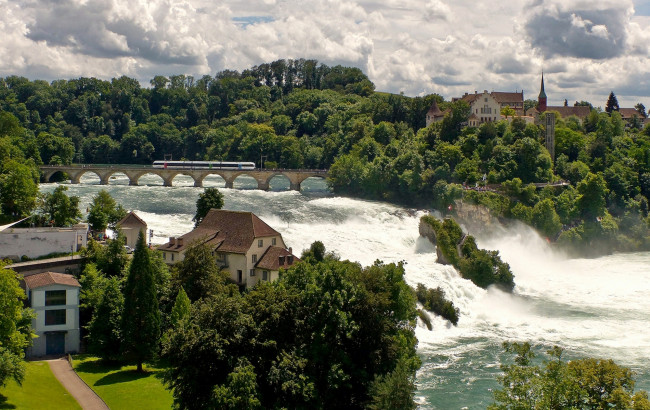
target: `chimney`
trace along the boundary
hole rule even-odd
[[[181,238],[177,238],[177,246],[179,247],[183,246],[183,239]]]
[[[170,246],[174,246],[176,243],[176,238],[174,237],[169,237],[169,244]]]
[[[288,250],[288,252],[292,254],[292,247],[289,247]]]
[[[486,90],[484,90],[484,94],[487,94],[489,92]]]

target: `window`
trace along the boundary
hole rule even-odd
[[[251,277],[254,277],[255,275],[255,271],[254,269],[250,269],[250,273],[249,273]]]
[[[174,261],[174,255],[175,254],[171,253],[171,261]]]
[[[263,239],[259,239],[258,242],[258,246],[259,248],[263,247]]]
[[[272,246],[275,246],[276,244],[276,238],[272,238]]]
[[[54,290],[52,291],[45,291],[45,306],[66,305],[66,290]]]
[[[252,263],[256,263],[257,261],[257,256],[258,255],[254,254],[252,256]]]
[[[263,274],[262,279],[266,281],[267,279],[268,281],[268,271],[263,271]]]
[[[62,325],[66,324],[66,309],[58,309],[54,310],[45,310],[45,326],[56,325]]]
[[[164,252],[162,253],[163,259],[164,260],[166,260],[166,252]]]

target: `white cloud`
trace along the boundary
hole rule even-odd
[[[650,40],[650,17],[633,15],[634,5],[631,0],[546,0],[488,3],[465,0],[253,0],[246,2],[230,0],[106,0],[0,0],[0,32],[4,33],[0,47],[0,73],[47,79],[93,76],[107,79],[123,75],[135,77],[146,85],[153,76],[183,73],[195,75],[212,74],[227,68],[239,70],[281,58],[314,58],[328,65],[342,64],[359,67],[366,72],[379,90],[413,94],[439,93],[448,98],[476,90],[490,89],[506,91],[524,90],[527,98],[536,98],[542,68],[547,74],[547,91],[551,103],[584,99],[597,101],[617,87],[630,94],[630,101],[649,96],[650,87],[645,79]],[[622,104],[626,103],[625,94],[616,92]]]

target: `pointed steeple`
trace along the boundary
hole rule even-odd
[[[545,93],[544,82],[543,71],[542,74],[541,83],[540,92],[538,98],[547,98],[546,94]]]
[[[538,98],[538,102],[537,111],[541,113],[546,111],[547,109],[547,98],[544,87],[544,82],[543,73],[542,71],[542,75],[540,91]]]

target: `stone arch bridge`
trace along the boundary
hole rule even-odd
[[[173,179],[178,175],[186,175],[193,178],[195,187],[202,187],[204,178],[210,175],[220,175],[226,182],[225,188],[232,188],[235,180],[238,176],[245,175],[253,177],[258,182],[258,189],[268,190],[271,179],[276,176],[285,176],[290,182],[290,189],[300,191],[301,184],[306,178],[315,177],[325,179],[328,174],[328,170],[295,169],[277,169],[233,170],[207,169],[190,169],[154,168],[150,166],[126,165],[103,165],[82,164],[69,166],[49,165],[40,166],[43,181],[49,182],[53,175],[59,172],[66,173],[72,184],[78,184],[82,176],[87,173],[95,173],[100,179],[100,184],[107,185],[111,175],[118,173],[124,173],[129,179],[129,185],[137,186],[140,177],[146,174],[155,174],[162,178],[164,186],[172,186]]]

